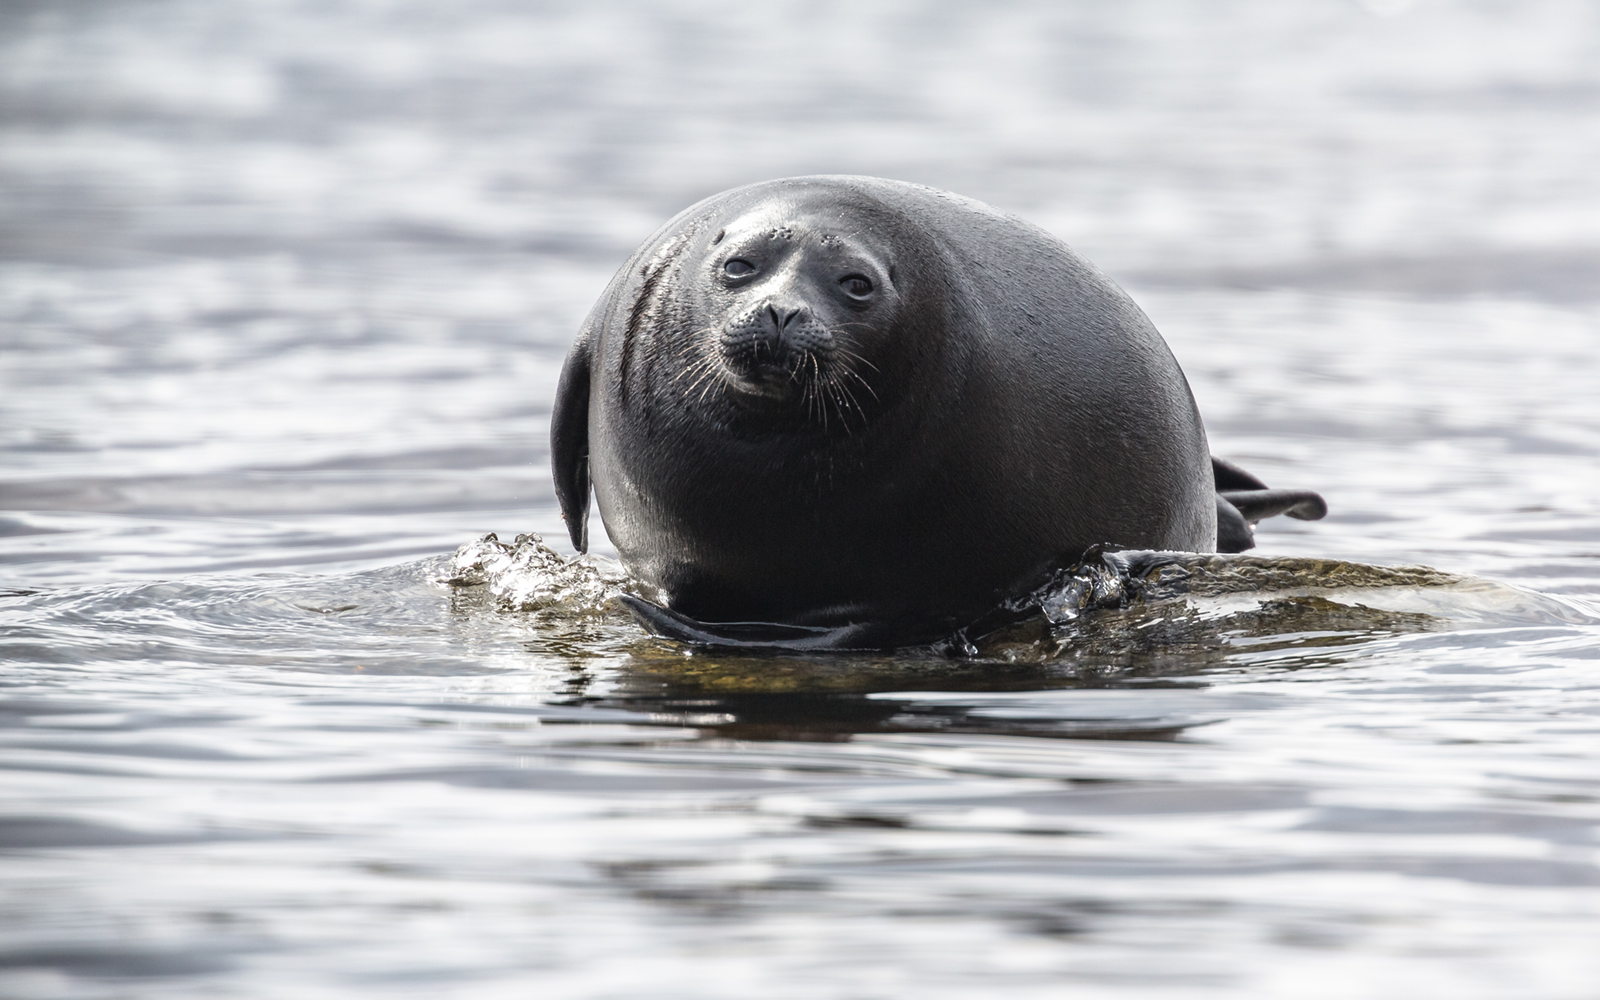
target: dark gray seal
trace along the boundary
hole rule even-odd
[[[975,201],[924,186],[867,177],[819,176],[768,181],[721,193],[688,208],[656,232],[619,271],[589,315],[562,371],[552,423],[552,458],[557,495],[575,547],[584,550],[591,483],[608,533],[629,571],[657,593],[659,603],[629,601],[651,628],[689,642],[867,649],[932,641],[971,625],[1095,545],[1204,552],[1234,550],[1253,544],[1249,523],[1275,512],[1322,516],[1315,494],[1270,491],[1242,469],[1211,461],[1201,420],[1180,366],[1146,316],[1105,276],[1046,231]]]

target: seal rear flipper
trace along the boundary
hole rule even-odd
[[[749,650],[785,650],[794,651],[874,649],[879,647],[867,642],[869,627],[853,624],[836,627],[803,626],[768,622],[702,622],[633,595],[623,594],[619,598],[647,630],[656,635],[698,647]]]
[[[1326,516],[1328,509],[1326,503],[1318,493],[1304,490],[1271,489],[1261,480],[1233,463],[1211,456],[1213,478],[1217,496],[1218,528],[1217,552],[1229,553],[1245,551],[1255,546],[1252,526],[1263,519],[1281,514],[1303,520],[1316,520]]]
[[[1313,491],[1280,489],[1258,489],[1219,492],[1219,498],[1234,507],[1251,524],[1266,518],[1282,514],[1302,520],[1317,520],[1327,515],[1328,510],[1325,500]]]
[[[1219,493],[1230,491],[1263,490],[1268,488],[1266,484],[1250,473],[1233,463],[1211,456],[1214,485],[1215,490]]]
[[[556,495],[574,547],[581,553],[587,551],[587,526],[590,495],[588,419],[591,378],[591,343],[585,332],[574,344],[563,366],[558,385],[551,420],[551,461]]]
[[[1256,546],[1251,524],[1235,506],[1220,493],[1216,497],[1217,516],[1218,520],[1216,550],[1220,553],[1235,553],[1244,552]]]

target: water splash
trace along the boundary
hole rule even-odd
[[[450,573],[440,581],[459,587],[486,586],[502,610],[531,611],[557,610],[577,615],[597,615],[607,612],[613,599],[622,591],[629,578],[619,565],[603,564],[588,554],[569,559],[545,544],[538,533],[518,534],[510,544],[500,541],[494,532],[459,547],[450,561]]]

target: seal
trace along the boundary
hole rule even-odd
[[[717,194],[683,211],[650,237],[617,273],[585,321],[562,370],[550,430],[556,494],[575,547],[584,552],[591,485],[607,532],[626,567],[658,600],[628,600],[649,628],[677,639],[706,644],[795,648],[880,648],[932,642],[969,627],[1094,546],[1209,552],[1250,546],[1252,522],[1274,513],[1321,517],[1316,494],[1271,490],[1240,468],[1210,458],[1203,425],[1183,372],[1151,322],[1117,286],[1059,240],[1037,227],[971,199],[919,185],[869,177],[817,176],[766,181]]]

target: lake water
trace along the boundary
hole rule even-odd
[[[1329,997],[1593,998],[1600,993],[1600,170],[1600,8],[1583,0],[1038,3],[589,3],[389,0],[17,0],[0,8],[0,996],[11,998],[553,997],[608,998]],[[556,371],[582,316],[630,249],[681,206],[736,183],[809,172],[874,173],[954,189],[1041,223],[1101,265],[1148,310],[1190,376],[1214,449],[1278,485],[1322,490],[1333,512],[1324,522],[1266,522],[1251,573],[1300,566],[1289,585],[1148,603],[991,646],[976,658],[690,656],[590,602],[514,611],[483,586],[450,585],[452,552],[491,531],[563,542],[545,444]],[[1431,566],[1464,580],[1338,588],[1339,567],[1273,559]]]

